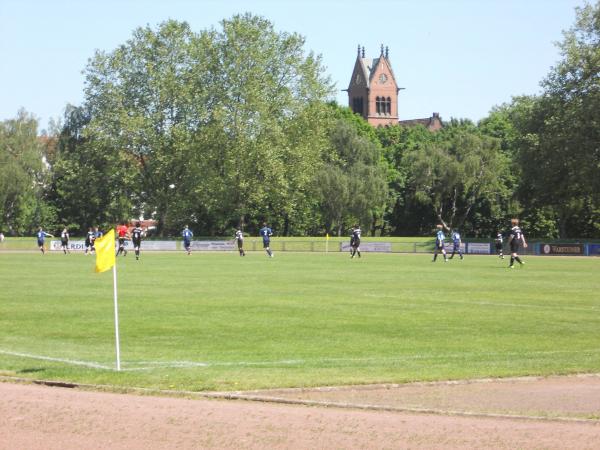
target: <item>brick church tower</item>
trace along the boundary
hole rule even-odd
[[[359,46],[357,57],[349,86],[347,90],[349,98],[349,106],[354,112],[359,114],[373,126],[381,126],[398,124],[398,87],[388,57],[388,48],[384,48],[382,44],[379,58],[365,58],[365,50]]]
[[[405,120],[399,121],[398,112],[398,93],[400,89],[397,84],[389,59],[389,49],[382,45],[380,54],[378,58],[365,58],[365,49],[359,45],[356,60],[349,85],[347,89],[349,101],[349,106],[353,112],[359,114],[373,126],[399,125],[408,126],[422,125],[431,131],[440,130],[443,126],[439,113],[435,113],[429,118]]]

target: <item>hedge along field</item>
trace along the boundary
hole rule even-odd
[[[0,253],[0,374],[40,379],[186,390],[229,390],[291,386],[306,386],[552,374],[600,371],[600,296],[600,258],[527,257],[525,267],[507,270],[508,261],[492,256],[468,256],[463,260],[431,263],[431,255],[369,254],[351,260],[346,253],[276,253],[272,260],[259,251],[242,258],[233,253],[156,253],[143,253],[139,262],[130,255],[118,258],[118,270],[122,372],[115,372],[114,324],[111,273],[94,274],[94,258],[80,254]]]

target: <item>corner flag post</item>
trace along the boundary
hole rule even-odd
[[[117,371],[121,371],[120,362],[120,342],[119,333],[118,310],[117,283],[116,263],[113,267],[113,283],[114,303],[115,325],[115,331],[116,353],[116,363]]]
[[[112,267],[113,271],[113,292],[114,302],[115,324],[116,358],[116,363],[117,371],[121,371],[120,362],[119,327],[118,320],[118,308],[117,285],[116,259],[115,252],[115,239],[114,230],[111,230],[102,237],[97,239],[95,242],[96,252],[96,263],[95,272],[100,273],[108,270]]]
[[[329,235],[330,234],[326,233],[326,254],[328,253],[328,249]]]

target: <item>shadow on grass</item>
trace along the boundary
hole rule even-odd
[[[27,368],[17,371],[16,373],[24,374],[31,373],[36,373],[45,371],[47,369],[41,368]]]

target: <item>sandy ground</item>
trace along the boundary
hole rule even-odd
[[[309,390],[293,389],[234,393],[237,397],[260,398],[274,401],[255,401],[196,398],[192,399],[111,393],[28,384],[0,383],[0,449],[193,449],[208,448],[231,449],[498,449],[600,449],[600,376],[595,376],[532,378],[451,383],[418,383],[414,384],[313,389]]]

